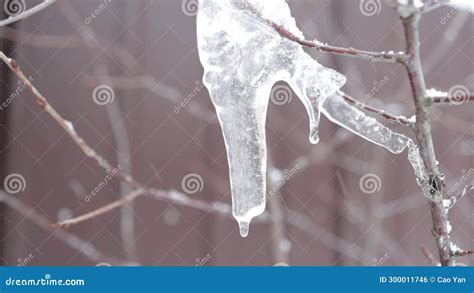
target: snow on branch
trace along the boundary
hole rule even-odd
[[[405,54],[402,52],[397,53],[391,52],[376,52],[361,50],[353,48],[347,48],[334,46],[322,43],[316,40],[314,41],[305,40],[295,35],[284,27],[269,19],[264,18],[251,4],[245,1],[245,5],[239,7],[243,10],[247,11],[257,19],[270,26],[275,30],[283,37],[299,44],[305,47],[317,49],[318,51],[353,57],[368,60],[374,62],[403,63],[405,60]]]

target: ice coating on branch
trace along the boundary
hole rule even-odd
[[[345,77],[331,69],[325,68],[303,51],[299,45],[281,37],[275,30],[262,21],[258,17],[272,20],[297,36],[303,37],[302,33],[297,27],[285,0],[229,0],[225,1],[215,0],[200,0],[197,18],[197,33],[199,56],[204,69],[203,81],[209,91],[221,125],[228,157],[232,196],[233,215],[239,223],[241,234],[244,238],[248,234],[250,220],[264,211],[266,198],[266,152],[265,129],[267,107],[272,86],[278,81],[284,81],[288,83],[303,103],[308,113],[310,122],[310,142],[318,143],[319,104],[328,96],[332,94],[345,83]]]
[[[382,124],[378,122],[375,118],[367,116],[364,112],[346,102],[338,93],[324,100],[322,107],[322,112],[330,121],[343,127],[369,141],[380,146],[384,147],[395,154],[399,154],[406,148],[408,148],[408,159],[412,166],[417,178],[417,182],[422,188],[424,195],[430,198],[430,187],[426,168],[420,156],[418,148],[412,140],[404,135],[394,132]]]

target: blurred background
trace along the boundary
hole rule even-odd
[[[304,107],[291,91],[284,101],[271,99],[267,122],[270,187],[276,191],[267,204],[267,213],[253,220],[248,238],[240,238],[237,224],[229,212],[231,200],[227,162],[223,140],[207,90],[201,85],[202,71],[196,46],[195,7],[193,1],[170,0],[106,1],[60,1],[25,20],[0,28],[1,50],[15,59],[28,77],[62,115],[73,123],[76,130],[99,154],[144,185],[162,190],[163,197],[141,196],[130,204],[65,229],[50,227],[53,223],[93,211],[130,193],[131,189],[115,177],[107,180],[107,174],[83,153],[47,113],[38,108],[32,95],[23,89],[5,64],[0,65],[0,102],[9,102],[0,110],[0,180],[4,183],[13,174],[23,180],[18,191],[0,193],[0,260],[3,265],[156,265],[160,266],[239,265],[430,265],[421,248],[436,255],[429,207],[418,187],[406,153],[394,155],[321,118],[321,142],[312,146],[308,140],[308,120]],[[405,46],[402,28],[396,12],[382,1],[374,13],[363,12],[358,1],[315,0],[311,1],[288,1],[298,25],[308,39],[316,39],[333,45],[377,51],[403,51]],[[443,6],[427,15],[421,21],[422,59],[427,86],[446,91],[457,84],[474,91],[474,28],[473,13]],[[307,50],[318,62],[346,74],[348,81],[343,90],[360,100],[393,113],[411,117],[414,109],[405,70],[400,65],[369,62]],[[474,102],[458,106],[434,106],[433,128],[435,148],[442,172],[446,175],[447,190],[455,194],[474,179]],[[469,196],[451,210],[452,238],[462,248],[474,248],[473,197]],[[413,136],[409,129],[389,124],[392,129]],[[375,187],[366,189],[363,179],[372,177]],[[467,265],[473,265],[473,255],[458,260]],[[108,99],[97,99],[97,92],[106,90]],[[31,7],[41,1],[26,1],[26,6]],[[3,11],[2,20],[9,16]]]

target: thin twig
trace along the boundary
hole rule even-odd
[[[359,109],[374,113],[392,122],[405,126],[412,126],[414,122],[407,118],[403,116],[396,116],[388,113],[384,110],[378,109],[360,102],[354,98],[345,93],[341,93],[341,95],[344,99],[347,102]]]
[[[471,101],[474,101],[474,95],[470,95],[468,96],[460,98],[463,100],[459,101],[453,100],[453,97],[445,96],[434,97],[430,97],[433,103],[442,104],[457,105],[461,105]]]
[[[406,55],[402,52],[398,53],[388,52],[376,52],[361,50],[353,48],[348,48],[332,46],[327,44],[324,44],[318,41],[311,41],[300,38],[282,26],[270,20],[265,18],[249,3],[246,1],[243,3],[235,3],[238,7],[240,9],[248,12],[262,22],[270,26],[278,32],[283,37],[299,44],[305,47],[317,49],[319,51],[362,59],[374,62],[404,63]]]
[[[96,263],[103,262],[114,264],[120,264],[120,261],[112,257],[106,256],[89,242],[84,241],[84,240],[68,231],[61,229],[52,229],[52,223],[40,213],[37,212],[34,208],[27,205],[17,198],[6,193],[0,190],[0,203],[4,203],[18,213],[32,222],[43,230],[49,233],[53,236],[78,252],[91,261]]]
[[[8,25],[13,23],[27,18],[33,15],[46,8],[52,4],[56,2],[56,0],[46,0],[41,3],[17,15],[8,17],[8,18],[1,21],[0,22],[0,27]]]
[[[460,257],[467,256],[471,254],[474,254],[474,249],[470,249],[466,250],[459,250],[452,253],[452,256],[456,257]]]
[[[124,206],[133,201],[140,195],[142,194],[143,190],[136,190],[118,200],[108,204],[95,210],[80,216],[62,221],[52,225],[55,227],[62,227],[67,228],[71,226],[88,220],[99,216],[109,212],[117,208]]]

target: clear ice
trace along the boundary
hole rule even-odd
[[[392,131],[372,117],[367,116],[365,113],[345,101],[339,92],[324,100],[321,111],[330,121],[343,127],[352,132],[373,143],[383,147],[395,154],[399,154],[406,148],[408,148],[408,159],[414,170],[418,183],[422,189],[425,196],[431,198],[429,181],[425,166],[420,156],[418,148],[412,140],[404,135]]]
[[[346,80],[345,76],[321,65],[304,51],[301,46],[283,37],[267,24],[256,18],[256,14],[265,19],[270,19],[296,36],[304,39],[303,33],[299,30],[285,0],[199,0],[199,8],[197,18],[197,38],[200,61],[204,68],[203,81],[209,92],[221,126],[227,152],[232,198],[232,213],[239,224],[241,237],[247,236],[251,219],[265,211],[266,193],[266,152],[265,127],[267,108],[272,87],[278,81],[285,81],[297,95],[306,108],[309,117],[310,129],[309,139],[311,143],[318,143],[318,127],[321,109],[330,120],[371,141],[386,148],[394,153],[399,153],[408,146],[410,160],[414,166],[419,182],[425,182],[423,165],[419,159],[418,150],[410,139],[400,134],[394,133],[374,119],[343,101],[336,93]]]

